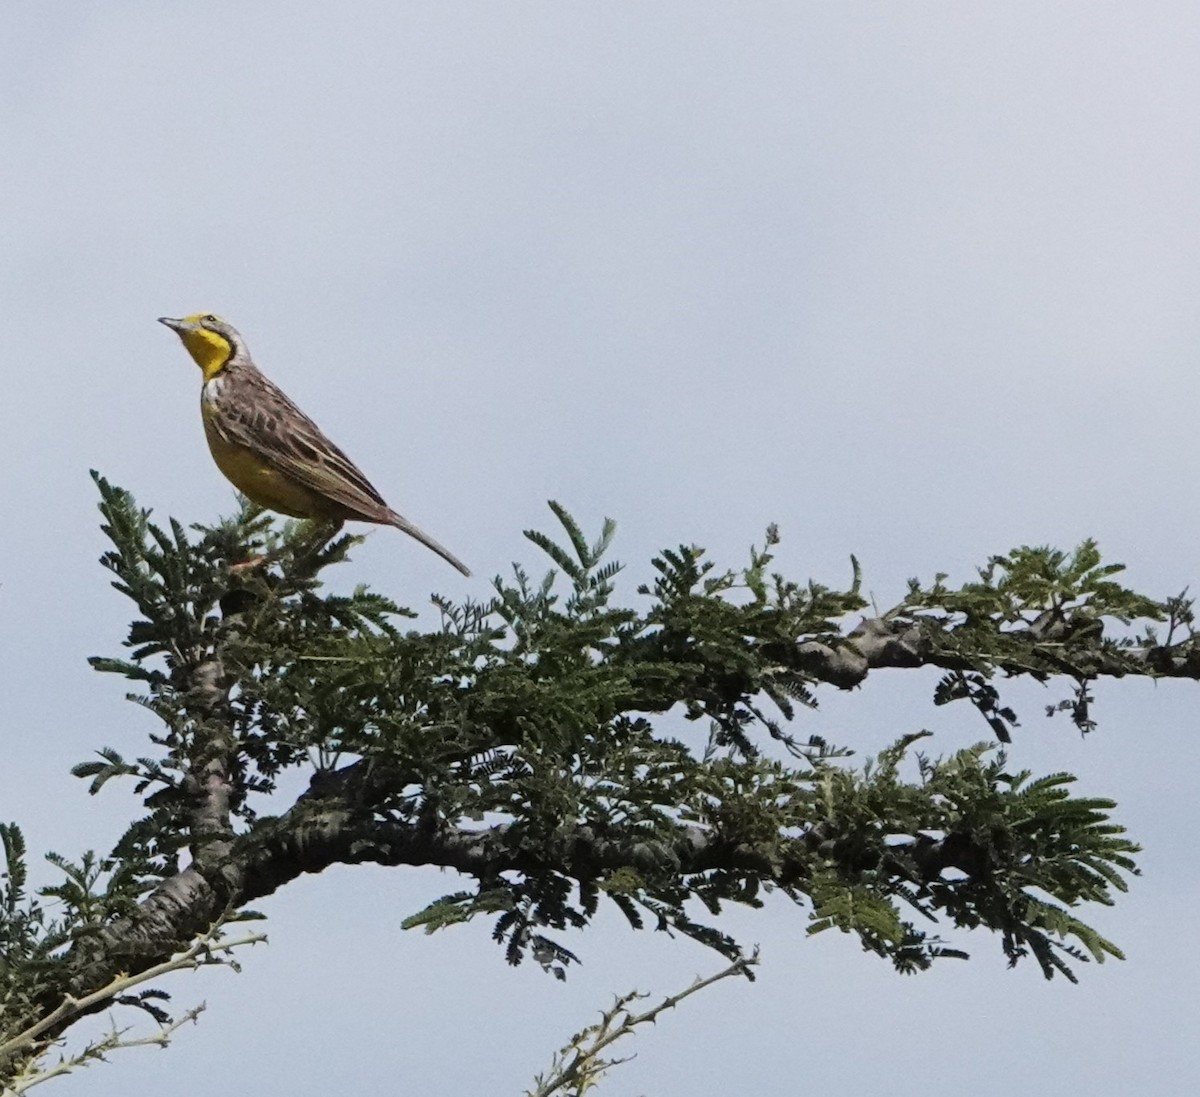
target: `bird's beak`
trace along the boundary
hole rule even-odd
[[[178,333],[182,333],[192,327],[186,320],[166,317],[159,317],[158,321]]]

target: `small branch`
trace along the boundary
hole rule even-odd
[[[95,1062],[104,1060],[106,1055],[113,1051],[142,1046],[167,1046],[172,1035],[185,1024],[196,1021],[207,1005],[201,1003],[175,1020],[160,1025],[158,1033],[141,1037],[125,1038],[126,1029],[120,1030],[114,1029],[104,1037],[87,1045],[80,1051],[46,1069],[36,1069],[36,1060],[31,1062],[20,1075],[0,1089],[0,1097],[16,1097],[44,1082]]]
[[[174,971],[195,969],[213,961],[200,958],[213,950],[225,951],[266,941],[265,934],[253,934],[231,941],[222,941],[219,936],[223,924],[218,922],[183,951],[163,962],[135,974],[121,974],[97,990],[79,997],[67,995],[59,1005],[39,1020],[0,1045],[0,1065],[19,1054],[35,1051],[46,1034],[64,1027],[64,1023],[93,1012],[125,991]]]
[[[580,1097],[593,1087],[610,1068],[629,1059],[601,1059],[601,1055],[619,1040],[630,1035],[640,1026],[655,1022],[660,1014],[674,1008],[687,998],[724,979],[738,975],[752,978],[751,968],[759,963],[757,947],[751,956],[737,960],[721,971],[705,979],[698,979],[687,989],[665,998],[656,1005],[640,1013],[631,1012],[631,1004],[648,996],[635,991],[619,997],[612,1008],[602,1013],[600,1021],[577,1034],[556,1056],[549,1077],[535,1077],[535,1088],[526,1092],[526,1097],[552,1097],[556,1094],[569,1093]]]

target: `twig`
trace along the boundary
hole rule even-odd
[[[595,1085],[610,1067],[624,1063],[629,1059],[600,1059],[600,1054],[641,1025],[655,1022],[660,1014],[675,1007],[684,1000],[719,981],[737,975],[752,977],[750,969],[759,963],[756,947],[749,957],[740,958],[721,971],[707,978],[697,980],[687,989],[665,998],[656,1005],[640,1013],[631,1013],[630,1004],[649,996],[635,991],[617,998],[612,1008],[602,1013],[600,1021],[575,1035],[567,1045],[556,1054],[548,1077],[538,1076],[534,1079],[535,1088],[526,1092],[526,1097],[551,1097],[555,1094],[568,1093],[580,1097]]]
[[[176,1020],[161,1024],[158,1032],[152,1035],[126,1039],[125,1034],[129,1029],[114,1029],[104,1037],[89,1044],[68,1058],[63,1058],[54,1066],[43,1069],[36,1069],[36,1061],[30,1062],[22,1073],[0,1090],[0,1097],[16,1097],[27,1092],[35,1086],[51,1079],[68,1073],[77,1068],[87,1066],[96,1061],[104,1061],[107,1054],[116,1050],[151,1045],[166,1046],[174,1032],[187,1023],[195,1021],[206,1006],[202,1003],[188,1011]]]
[[[202,954],[216,950],[225,951],[266,941],[266,934],[253,934],[231,941],[219,940],[222,923],[218,922],[186,949],[166,961],[137,974],[117,976],[104,986],[93,992],[78,998],[68,994],[57,1007],[34,1024],[0,1044],[0,1066],[16,1055],[36,1048],[40,1037],[67,1018],[80,1016],[106,1001],[129,989],[174,971],[192,970],[210,962],[200,959]]]

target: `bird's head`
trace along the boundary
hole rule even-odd
[[[230,363],[236,356],[245,354],[244,344],[236,329],[216,315],[209,313],[198,313],[179,319],[163,317],[158,320],[177,333],[188,351],[202,370],[206,381],[216,375]]]

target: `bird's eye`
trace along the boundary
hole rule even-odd
[[[218,318],[214,315],[208,314],[201,318],[205,322],[214,323],[218,322]]]

